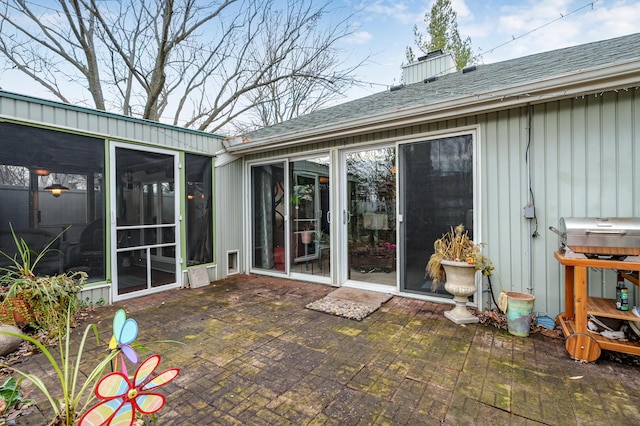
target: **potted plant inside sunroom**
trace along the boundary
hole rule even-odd
[[[314,231],[310,226],[308,222],[309,218],[303,215],[305,213],[300,211],[304,201],[313,201],[313,186],[310,184],[302,184],[300,185],[294,185],[291,197],[291,203],[295,209],[295,232],[299,234],[302,243],[306,245],[312,242]],[[299,222],[305,222],[301,231],[299,228]],[[300,216],[302,212],[303,217]]]
[[[86,272],[63,273],[52,275],[37,276],[34,269],[42,258],[51,252],[53,243],[64,233],[66,229],[50,241],[40,252],[36,252],[29,247],[25,240],[19,237],[10,224],[11,233],[15,244],[15,255],[0,250],[0,255],[9,261],[9,265],[0,268],[0,322],[46,330],[52,338],[64,331],[67,308],[73,314],[80,306],[78,295],[86,279]]]
[[[434,242],[434,252],[431,256],[426,268],[426,272],[433,280],[433,289],[435,290],[440,282],[445,282],[445,290],[453,295],[456,306],[453,310],[444,313],[446,317],[457,324],[474,323],[480,320],[466,309],[467,298],[476,292],[476,286],[475,275],[479,271],[486,276],[491,275],[494,268],[491,260],[482,254],[481,246],[475,243],[469,236],[463,225],[459,225],[444,234]]]

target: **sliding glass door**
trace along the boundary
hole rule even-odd
[[[295,274],[297,273],[316,276],[329,277],[331,269],[330,258],[330,212],[329,205],[330,199],[329,156],[322,156],[313,158],[293,161],[290,164],[290,185],[291,239],[290,237],[292,254],[290,258],[290,271]]]
[[[393,287],[397,286],[396,264],[397,254],[396,227],[396,147],[386,147],[348,152],[343,155],[343,168],[346,173],[343,186],[343,223],[346,239],[346,276],[348,280]]]
[[[433,242],[452,226],[463,224],[474,236],[474,142],[473,133],[413,142],[345,150],[335,156],[340,168],[335,175],[337,182],[333,182],[329,155],[250,165],[250,207],[251,269],[306,279],[385,291],[398,291],[442,298],[452,297],[441,286],[432,287],[432,282],[425,274],[425,268],[433,249]],[[337,202],[340,206],[333,215],[330,207],[332,190],[338,190]]]
[[[328,155],[318,157],[255,165],[250,167],[251,257],[251,269],[292,275],[301,274],[321,278],[329,278],[331,270],[330,259],[331,236],[330,227],[330,168]]]
[[[424,274],[429,257],[433,252],[433,242],[453,226],[463,224],[472,237],[474,230],[474,198],[473,139],[471,134],[399,145],[399,169],[400,200],[399,206],[402,219],[400,227],[401,233],[401,290],[403,291],[441,297],[453,297],[444,290],[443,284],[433,287],[430,278]]]
[[[285,272],[285,262],[287,250],[286,237],[286,218],[287,212],[285,186],[285,162],[280,162],[271,164],[252,166],[250,175],[251,195],[251,268],[255,269],[268,270],[279,272]]]

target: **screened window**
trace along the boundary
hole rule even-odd
[[[404,269],[403,290],[442,297],[451,297],[441,284],[435,289],[429,277],[425,275],[425,267],[433,251],[433,241],[439,238],[453,226],[463,224],[473,237],[473,139],[471,134],[401,145],[400,152],[401,166],[401,208],[404,213],[403,230],[404,255],[402,260]]]
[[[37,274],[51,274],[74,270],[86,271],[91,282],[105,280],[104,232],[104,140],[73,134],[9,123],[1,122],[2,146],[0,153],[0,201],[4,207],[0,209],[0,250],[10,255],[16,253],[10,230],[10,224],[19,237],[24,239],[32,250],[39,252],[57,235],[62,234],[52,246],[55,250],[51,252],[40,261],[36,268]],[[0,267],[5,265],[7,259],[0,259]]]
[[[185,192],[187,200],[186,205],[187,218],[186,222],[187,234],[186,238],[187,246],[187,259],[188,265],[195,265],[213,262],[212,225],[212,159],[208,157],[190,154],[186,154],[185,158],[186,184]]]

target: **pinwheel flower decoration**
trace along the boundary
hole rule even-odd
[[[157,375],[153,376],[154,371],[160,363],[161,355],[153,355],[141,363],[136,371],[132,382],[123,372],[112,372],[101,379],[96,386],[95,395],[102,401],[90,408],[81,418],[78,424],[80,426],[96,426],[100,425],[113,426],[131,426],[135,419],[136,412],[147,415],[155,413],[164,406],[166,400],[163,394],[148,392],[170,382],[178,376],[179,368],[171,368]]]

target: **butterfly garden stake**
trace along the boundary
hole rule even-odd
[[[124,356],[119,359],[121,359],[122,372],[127,376],[127,370],[124,361],[125,356],[132,364],[138,364],[137,352],[129,345],[134,342],[137,337],[138,331],[138,326],[136,321],[131,318],[126,318],[125,310],[121,309],[116,312],[113,321],[113,335],[109,344],[109,349],[112,351],[119,349]],[[115,370],[114,366],[117,365],[118,354],[116,357],[112,366],[112,370]]]

